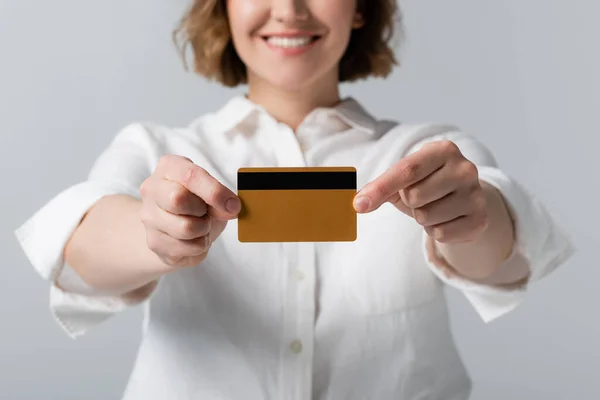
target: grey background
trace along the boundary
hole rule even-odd
[[[410,121],[452,122],[481,137],[493,150],[506,170],[536,192],[574,237],[579,250],[566,266],[536,287],[524,305],[514,313],[485,326],[459,293],[449,291],[456,339],[475,382],[474,399],[600,399],[600,294],[600,273],[594,244],[598,245],[598,170],[596,158],[600,144],[597,125],[600,60],[598,50],[600,2],[585,0],[452,0],[404,0],[407,38],[401,53],[404,65],[387,81],[369,81],[343,90],[360,98],[376,115]],[[141,311],[123,313],[76,342],[67,338],[51,318],[47,305],[48,287],[29,266],[13,235],[13,230],[58,191],[84,178],[94,159],[123,125],[138,119],[151,119],[167,124],[185,124],[194,117],[220,106],[233,93],[183,72],[169,35],[188,0],[56,0],[50,1],[0,0],[0,169],[2,173],[0,204],[2,259],[0,302],[0,399],[87,399],[119,399],[133,362],[140,333]]]

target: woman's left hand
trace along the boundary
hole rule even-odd
[[[469,242],[478,238],[488,227],[488,213],[485,194],[480,182],[477,167],[463,156],[457,145],[450,141],[437,141],[426,144],[418,151],[402,159],[383,174],[360,190],[355,199],[355,208],[358,213],[365,213],[377,210],[384,202],[390,202],[398,209],[414,219],[423,226],[428,234],[440,243],[452,243]]]

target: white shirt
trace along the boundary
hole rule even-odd
[[[71,337],[79,336],[113,315],[142,302],[145,309],[144,333],[139,353],[123,399],[127,400],[251,399],[296,400],[387,400],[467,400],[471,384],[451,337],[443,286],[449,285],[461,290],[486,322],[513,310],[525,296],[529,286],[566,260],[575,248],[538,200],[498,168],[490,151],[474,138],[451,126],[430,124],[414,125],[376,120],[353,99],[347,99],[335,108],[314,110],[295,132],[275,120],[262,108],[239,95],[217,111],[198,118],[187,127],[174,129],[152,123],[136,123],[124,128],[95,163],[88,179],[59,193],[15,232],[32,265],[51,285],[50,298],[52,314]],[[96,292],[86,286],[63,261],[63,248],[82,216],[102,196],[118,193],[139,197],[139,186],[153,171],[162,154],[184,155],[207,170],[228,188],[236,192],[236,174],[239,167],[308,166],[356,166],[359,189],[427,141],[451,139],[479,169],[480,178],[502,191],[516,220],[516,242],[514,256],[526,257],[533,275],[526,287],[501,289],[476,284],[456,277],[447,278],[428,256],[425,232],[415,221],[387,204],[374,213],[358,215],[358,239],[354,242],[332,243],[239,243],[235,219],[230,222],[201,265],[164,276],[148,298],[134,302]]]

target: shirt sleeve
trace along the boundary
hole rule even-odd
[[[435,262],[435,256],[432,252],[428,236],[424,231],[422,247],[428,265],[434,274],[445,283],[461,291],[485,322],[489,322],[513,310],[523,301],[532,285],[552,272],[574,254],[575,247],[570,237],[546,208],[543,203],[518,182],[500,169],[490,150],[474,137],[459,131],[452,131],[427,138],[418,143],[410,152],[416,151],[426,143],[439,140],[450,140],[456,144],[466,158],[477,165],[480,179],[494,187],[502,194],[514,221],[515,229],[515,241],[512,254],[504,262],[505,266],[514,263],[526,263],[530,271],[530,278],[522,284],[511,287],[499,287],[477,283],[456,275],[445,273],[439,262]]]
[[[65,189],[47,202],[19,227],[14,232],[16,237],[30,263],[42,278],[50,282],[50,309],[56,320],[69,336],[74,338],[85,333],[90,328],[104,321],[113,315],[127,308],[140,303],[150,296],[151,291],[147,291],[142,297],[129,295],[119,296],[94,290],[88,286],[64,261],[64,249],[72,234],[90,208],[100,199],[109,195],[128,195],[140,199],[139,188],[142,182],[150,175],[160,156],[160,144],[153,133],[142,124],[132,124],[122,129],[95,161],[86,180]]]

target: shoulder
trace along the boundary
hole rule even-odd
[[[122,144],[126,143],[144,146],[161,147],[168,148],[181,143],[190,141],[199,142],[205,141],[211,137],[210,133],[212,125],[211,121],[213,118],[212,114],[206,114],[193,120],[188,125],[171,125],[151,120],[145,120],[133,121],[121,127],[113,138],[113,144]]]
[[[406,143],[413,142],[417,142],[441,135],[461,131],[455,124],[431,121],[419,121],[409,122],[394,117],[390,118],[377,116],[369,111],[364,104],[355,98],[351,98],[344,104],[347,104],[343,111],[350,109],[350,119],[360,122],[359,125],[374,133],[374,138],[379,142],[401,141]]]
[[[383,150],[381,151],[391,152],[395,157],[400,158],[420,150],[424,146],[429,143],[440,141],[449,141],[455,144],[464,156],[474,162],[489,165],[496,165],[496,161],[495,156],[492,151],[484,142],[480,136],[475,133],[468,132],[462,129],[458,125],[447,123],[424,122],[422,123],[397,123],[392,124],[388,123],[387,126],[382,123],[383,128],[381,133],[378,137],[378,144]]]
[[[413,147],[421,145],[433,140],[451,140],[454,138],[462,137],[466,135],[457,125],[447,123],[425,122],[403,122],[392,120],[378,120],[377,127],[376,137],[378,141],[389,145],[393,143],[397,146],[408,147]]]

